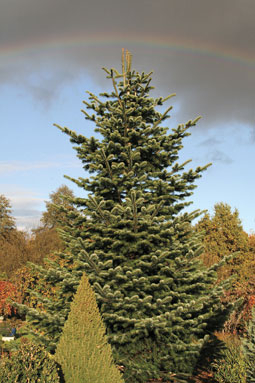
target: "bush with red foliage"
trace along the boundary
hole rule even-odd
[[[0,315],[9,316],[16,313],[16,310],[12,305],[10,301],[11,300],[18,302],[20,301],[20,294],[15,285],[12,283],[8,281],[0,281]]]
[[[253,286],[247,286],[246,287],[244,283],[243,286],[224,293],[225,294],[223,302],[227,302],[231,301],[234,302],[239,299],[241,299],[240,303],[234,310],[227,321],[224,326],[224,331],[228,333],[243,335],[246,332],[248,323],[251,318],[252,309],[255,304],[255,290]]]

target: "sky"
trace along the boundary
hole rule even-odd
[[[18,229],[29,230],[37,226],[50,194],[64,184],[71,188],[76,196],[84,196],[84,192],[64,177],[65,174],[75,178],[84,176],[84,171],[67,136],[52,125],[56,123],[88,136],[94,135],[92,126],[80,111],[83,107],[82,101],[87,99],[87,90],[96,94],[112,89],[101,67],[120,69],[121,48],[129,49],[133,56],[133,69],[138,71],[153,72],[154,97],[177,93],[172,102],[171,118],[164,123],[171,129],[182,123],[201,115],[203,119],[192,129],[190,137],[185,138],[180,160],[192,159],[191,168],[213,162],[211,166],[199,181],[192,197],[192,209],[207,210],[212,215],[215,203],[223,202],[238,210],[244,228],[248,233],[255,232],[255,179],[254,174],[255,152],[255,0],[92,0],[0,0],[0,192],[10,200]]]

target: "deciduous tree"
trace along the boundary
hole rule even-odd
[[[55,228],[63,225],[67,218],[67,211],[71,212],[74,208],[72,201],[74,197],[73,191],[65,185],[61,185],[55,192],[50,193],[50,200],[46,202],[46,210],[42,216],[41,222],[43,226],[49,229]]]
[[[4,195],[0,195],[0,236],[2,237],[6,237],[10,231],[14,229],[15,227],[15,220],[12,216],[11,206],[10,202]]]

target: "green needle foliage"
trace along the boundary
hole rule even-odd
[[[203,262],[208,266],[220,261],[224,256],[239,253],[227,262],[219,272],[219,279],[225,279],[231,275],[235,274],[238,269],[238,266],[244,262],[244,258],[247,257],[248,249],[248,236],[243,230],[238,211],[237,210],[231,211],[231,207],[227,204],[221,202],[214,205],[214,215],[210,217],[207,213],[196,225],[196,230],[204,233],[204,237],[203,241],[204,247],[204,251],[202,255]]]
[[[255,311],[253,308],[252,313],[252,319],[250,320],[247,332],[247,336],[243,341],[243,350],[247,363],[247,372],[246,370],[247,378],[247,383],[255,383]]]
[[[61,366],[65,379],[65,383],[93,383],[123,383],[120,372],[113,363],[112,356],[111,347],[107,342],[107,338],[105,332],[105,327],[100,316],[99,310],[97,306],[95,295],[91,287],[85,274],[84,274],[73,301],[71,305],[71,310],[69,314],[68,319],[65,324],[60,340],[57,346],[55,358]]]
[[[4,357],[0,359],[0,383],[7,383],[60,383],[59,370],[56,363],[44,348],[29,342],[27,343],[22,343],[17,351],[12,351],[10,357]]]
[[[196,181],[209,165],[185,171],[185,167],[189,161],[181,164],[177,163],[184,138],[190,135],[190,129],[196,125],[198,118],[181,125],[169,132],[162,124],[169,116],[170,106],[162,113],[158,110],[170,97],[150,98],[151,84],[151,74],[139,73],[131,70],[131,57],[127,52],[127,58],[122,60],[122,72],[104,69],[113,87],[112,93],[102,93],[99,97],[89,92],[89,101],[84,102],[86,106],[85,117],[96,125],[95,131],[99,138],[88,138],[66,128],[58,127],[69,136],[86,171],[91,174],[90,178],[71,179],[89,194],[86,198],[75,198],[76,205],[80,212],[73,213],[62,233],[66,251],[61,255],[66,261],[64,267],[59,267],[56,262],[49,271],[39,269],[44,278],[57,287],[58,302],[44,301],[45,312],[27,310],[27,318],[43,342],[54,350],[70,308],[70,304],[84,270],[94,290],[116,363],[123,366],[126,383],[146,382],[152,379],[168,380],[174,375],[188,376],[192,374],[202,350],[211,334],[222,327],[228,312],[222,305],[220,299],[223,287],[215,284],[217,265],[207,269],[200,260],[202,250],[199,234],[194,233],[190,223],[200,214],[199,210],[188,214],[182,210],[191,203],[184,200],[192,195]]]
[[[217,383],[245,383],[250,382],[246,377],[246,363],[244,357],[240,351],[240,350],[230,346],[224,353],[224,359],[220,360],[215,366],[216,370],[214,374],[214,378]]]

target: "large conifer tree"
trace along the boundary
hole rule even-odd
[[[75,183],[88,192],[88,197],[75,199],[80,212],[70,216],[69,225],[62,233],[67,249],[63,256],[69,266],[59,269],[56,263],[47,273],[41,270],[45,278],[58,286],[59,302],[53,304],[44,300],[44,305],[49,310],[43,312],[28,310],[28,318],[42,338],[53,350],[69,311],[71,302],[83,271],[87,274],[97,296],[97,302],[105,324],[116,362],[124,367],[124,378],[127,383],[146,382],[150,379],[162,379],[166,381],[175,374],[191,375],[202,350],[213,331],[221,327],[226,315],[220,301],[222,286],[215,286],[216,266],[206,270],[198,258],[202,251],[198,235],[191,229],[191,222],[200,212],[185,213],[184,208],[190,203],[184,200],[192,194],[196,181],[207,166],[184,171],[185,164],[178,164],[178,160],[183,138],[189,135],[190,128],[194,126],[198,119],[179,126],[170,132],[161,124],[167,119],[171,106],[163,113],[156,109],[171,97],[150,98],[151,84],[151,74],[139,73],[131,70],[130,54],[122,61],[122,74],[114,69],[105,70],[113,86],[113,91],[99,96],[90,93],[89,102],[85,102],[88,111],[84,111],[86,118],[94,123],[101,138],[87,138],[66,128],[58,127],[70,137],[85,170],[92,174],[90,178],[72,179]]]

